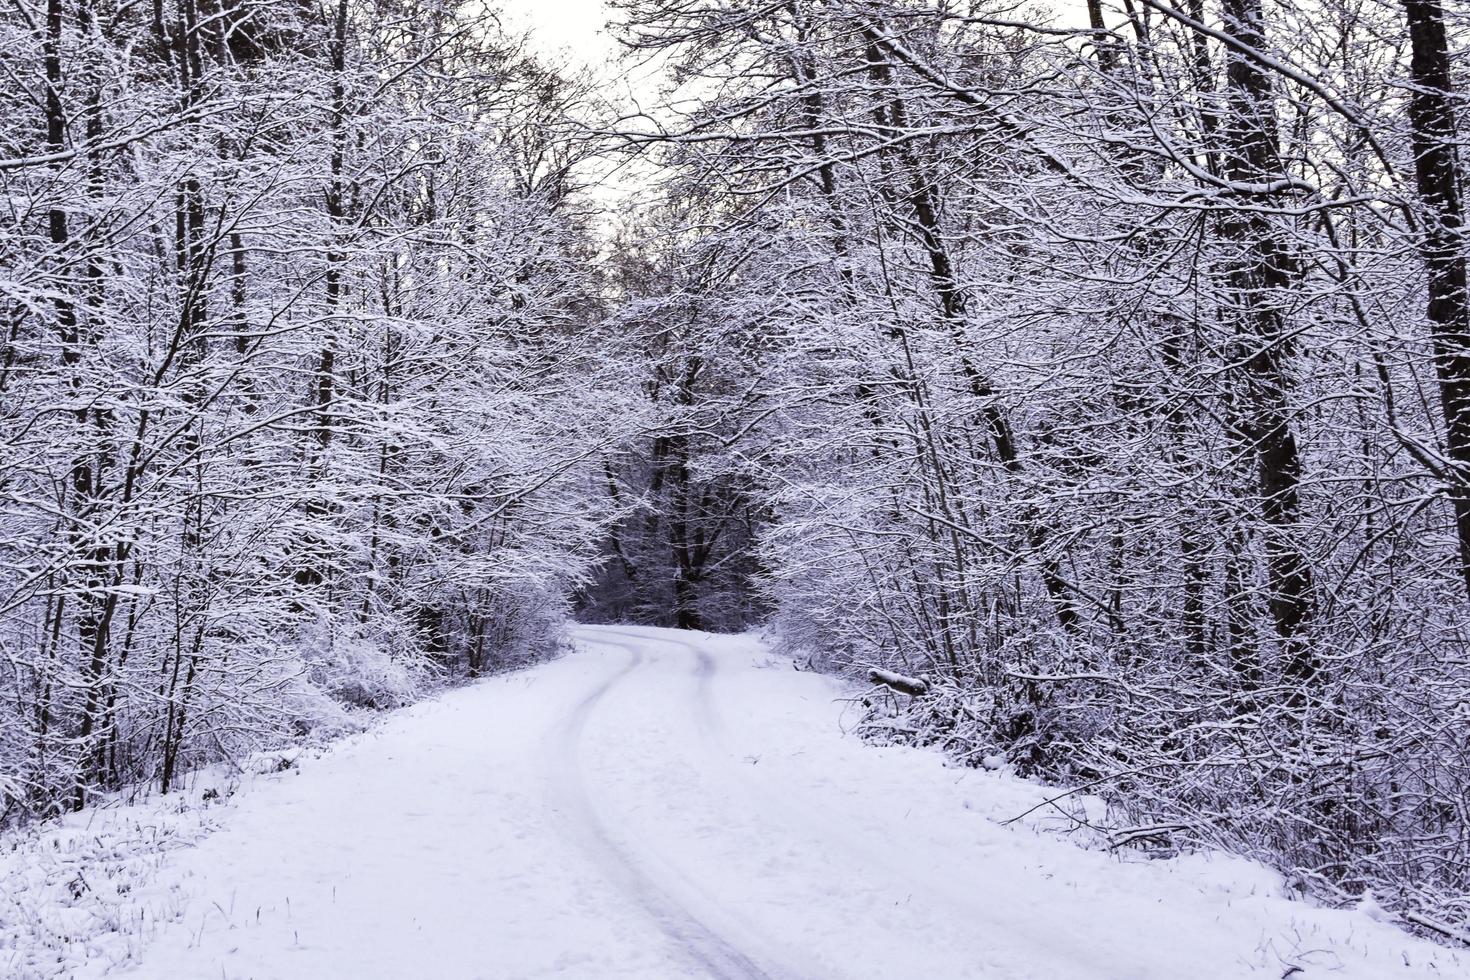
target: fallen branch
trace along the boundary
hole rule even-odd
[[[1470,934],[1417,912],[1410,911],[1403,914],[1403,918],[1415,924],[1433,931],[1466,945],[1470,947]]]
[[[887,687],[892,690],[914,697],[928,693],[929,685],[927,681],[921,678],[914,678],[877,668],[873,668],[869,670],[868,678],[870,682]]]
[[[1157,825],[1126,828],[1109,832],[1108,850],[1114,850],[1131,845],[1138,841],[1153,838],[1164,838],[1173,833],[1184,832],[1192,829],[1189,825],[1180,823],[1170,823]]]

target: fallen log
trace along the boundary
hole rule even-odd
[[[1466,945],[1470,945],[1470,934],[1452,926],[1429,917],[1420,913],[1410,911],[1405,913],[1403,917],[1409,921]]]
[[[872,683],[887,687],[894,691],[914,697],[922,695],[928,692],[929,686],[928,682],[921,678],[915,678],[876,668],[871,668],[868,675],[868,680]]]

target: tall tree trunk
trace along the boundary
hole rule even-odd
[[[1462,582],[1470,594],[1470,299],[1467,295],[1467,265],[1460,186],[1464,176],[1455,152],[1456,124],[1450,62],[1445,25],[1439,0],[1404,0],[1410,34],[1412,89],[1409,108],[1417,190],[1423,205],[1424,226],[1419,239],[1420,254],[1428,272],[1428,318],[1431,326],[1448,455],[1453,467],[1451,493],[1456,522]]]
[[[317,361],[311,399],[317,411],[312,435],[315,445],[308,450],[308,467],[319,479],[325,475],[327,465],[326,454],[334,434],[333,402],[336,396],[336,325],[342,302],[346,204],[345,161],[347,142],[346,124],[347,116],[345,72],[349,7],[347,0],[338,0],[328,49],[331,78],[331,129],[325,206],[328,224],[324,288],[326,303],[325,336]],[[320,492],[313,492],[304,505],[308,528],[299,567],[294,578],[299,586],[316,586],[326,581],[329,562],[325,547],[312,527],[329,514],[329,504]]]
[[[1243,364],[1235,425],[1238,439],[1254,456],[1265,552],[1269,610],[1281,647],[1283,675],[1292,680],[1310,680],[1319,666],[1301,634],[1310,614],[1312,573],[1299,544],[1301,457],[1289,416],[1289,357],[1293,346],[1282,307],[1287,292],[1299,276],[1298,263],[1261,209],[1240,209],[1221,222],[1222,239],[1234,253],[1227,257],[1228,317],[1233,330],[1233,360]],[[1224,144],[1222,173],[1240,186],[1266,186],[1282,176],[1270,75],[1253,59],[1232,49],[1227,51],[1226,76],[1227,108],[1219,128]],[[1256,50],[1266,50],[1264,14],[1260,0],[1225,0],[1221,11],[1229,33]],[[1275,194],[1241,191],[1254,204],[1269,204]]]
[[[989,376],[971,359],[965,334],[966,298],[942,233],[938,193],[907,144],[899,152],[901,165],[908,178],[908,200],[913,210],[920,243],[929,264],[930,279],[939,298],[943,319],[952,339],[969,392],[977,402],[996,457],[1005,471],[1018,476],[1026,470],[1014,429]],[[1059,625],[1069,634],[1079,634],[1085,625],[1062,576],[1060,558],[1046,553],[1051,535],[1038,514],[1031,510],[1022,518],[1030,547],[1040,558],[1040,575]],[[894,90],[892,70],[876,29],[865,29],[866,52],[870,73],[878,91],[890,93],[886,106],[876,110],[879,128],[898,136],[909,128],[904,105]]]
[[[89,424],[97,426],[104,439],[97,445],[98,457],[80,446],[73,458],[70,479],[72,525],[68,538],[79,557],[86,590],[78,602],[77,635],[85,696],[79,727],[79,749],[70,804],[79,809],[85,803],[87,783],[91,780],[92,739],[96,726],[101,684],[108,657],[108,633],[116,601],[109,575],[110,548],[98,539],[93,527],[98,519],[107,419],[101,414],[88,409],[81,371],[86,345],[75,300],[72,295],[70,273],[62,272],[55,302],[63,366],[71,370],[69,384],[79,406],[75,411],[80,430],[85,433]],[[48,149],[55,154],[63,151],[66,143],[66,116],[60,93],[64,82],[61,53],[65,15],[60,0],[48,0],[43,52],[46,91],[44,103]],[[48,213],[48,236],[62,270],[69,264],[65,253],[72,244],[67,210],[55,203]],[[89,314],[100,320],[102,277],[100,258],[93,243],[87,248],[87,290]],[[86,114],[87,141],[96,143],[102,135],[101,78],[94,80]],[[91,156],[86,187],[90,196],[100,196],[100,163]],[[90,8],[81,7],[83,25],[90,19]]]
[[[327,305],[328,338],[319,356],[316,396],[318,409],[316,439],[324,449],[332,438],[331,404],[335,387],[335,340],[332,335],[342,298],[343,224],[346,213],[346,191],[344,179],[346,143],[346,116],[345,65],[348,19],[348,1],[339,0],[334,21],[330,50],[332,130],[326,208],[330,226],[324,283]]]

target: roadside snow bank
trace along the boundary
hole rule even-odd
[[[123,964],[134,958],[162,923],[180,920],[188,902],[178,882],[166,882],[162,890],[151,887],[176,851],[191,847],[227,822],[237,794],[260,780],[275,781],[294,776],[302,763],[323,753],[321,746],[264,751],[243,760],[238,773],[220,764],[190,774],[183,789],[165,796],[146,790],[130,800],[119,797],[75,813],[0,833],[0,976],[8,980],[47,980],[68,975],[92,963]]]

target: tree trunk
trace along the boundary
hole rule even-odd
[[[997,393],[990,378],[971,359],[965,334],[966,298],[941,231],[938,194],[909,149],[900,149],[900,161],[909,178],[909,201],[914,213],[921,247],[928,258],[930,277],[939,299],[943,318],[952,339],[969,392],[976,399],[997,459],[1008,473],[1019,476],[1025,469],[1015,433],[1006,410],[997,403]],[[1060,559],[1045,554],[1051,535],[1038,514],[1031,510],[1022,517],[1029,546],[1040,557],[1040,576],[1059,624],[1067,634],[1078,635],[1086,624],[1070,596],[1062,575]],[[865,30],[869,70],[879,91],[893,89],[892,71],[876,30]],[[885,108],[878,109],[878,126],[897,135],[909,127],[903,102],[894,93]]]
[[[1299,276],[1298,264],[1262,211],[1241,209],[1221,222],[1222,239],[1235,252],[1227,258],[1228,311],[1233,334],[1232,360],[1243,365],[1236,420],[1237,438],[1254,454],[1264,538],[1269,610],[1281,647],[1283,675],[1292,680],[1311,680],[1318,670],[1316,659],[1300,635],[1311,610],[1312,573],[1299,544],[1301,458],[1289,417],[1288,396],[1291,384],[1286,362],[1293,348],[1281,303]],[[1281,175],[1270,75],[1256,61],[1234,50],[1227,51],[1227,110],[1219,128],[1225,145],[1221,170],[1226,178],[1241,185],[1266,185]],[[1228,31],[1251,48],[1266,50],[1264,16],[1260,0],[1225,0],[1221,10]],[[1251,204],[1268,204],[1275,195],[1250,193]]]
[[[1456,522],[1461,578],[1470,594],[1470,300],[1467,296],[1467,265],[1464,242],[1464,219],[1459,187],[1463,178],[1454,148],[1456,123],[1446,31],[1439,0],[1404,0],[1410,34],[1412,91],[1409,108],[1417,190],[1421,200],[1424,225],[1419,241],[1420,254],[1428,272],[1428,315],[1434,343],[1434,357],[1444,420],[1448,457],[1453,467],[1450,490]]]

